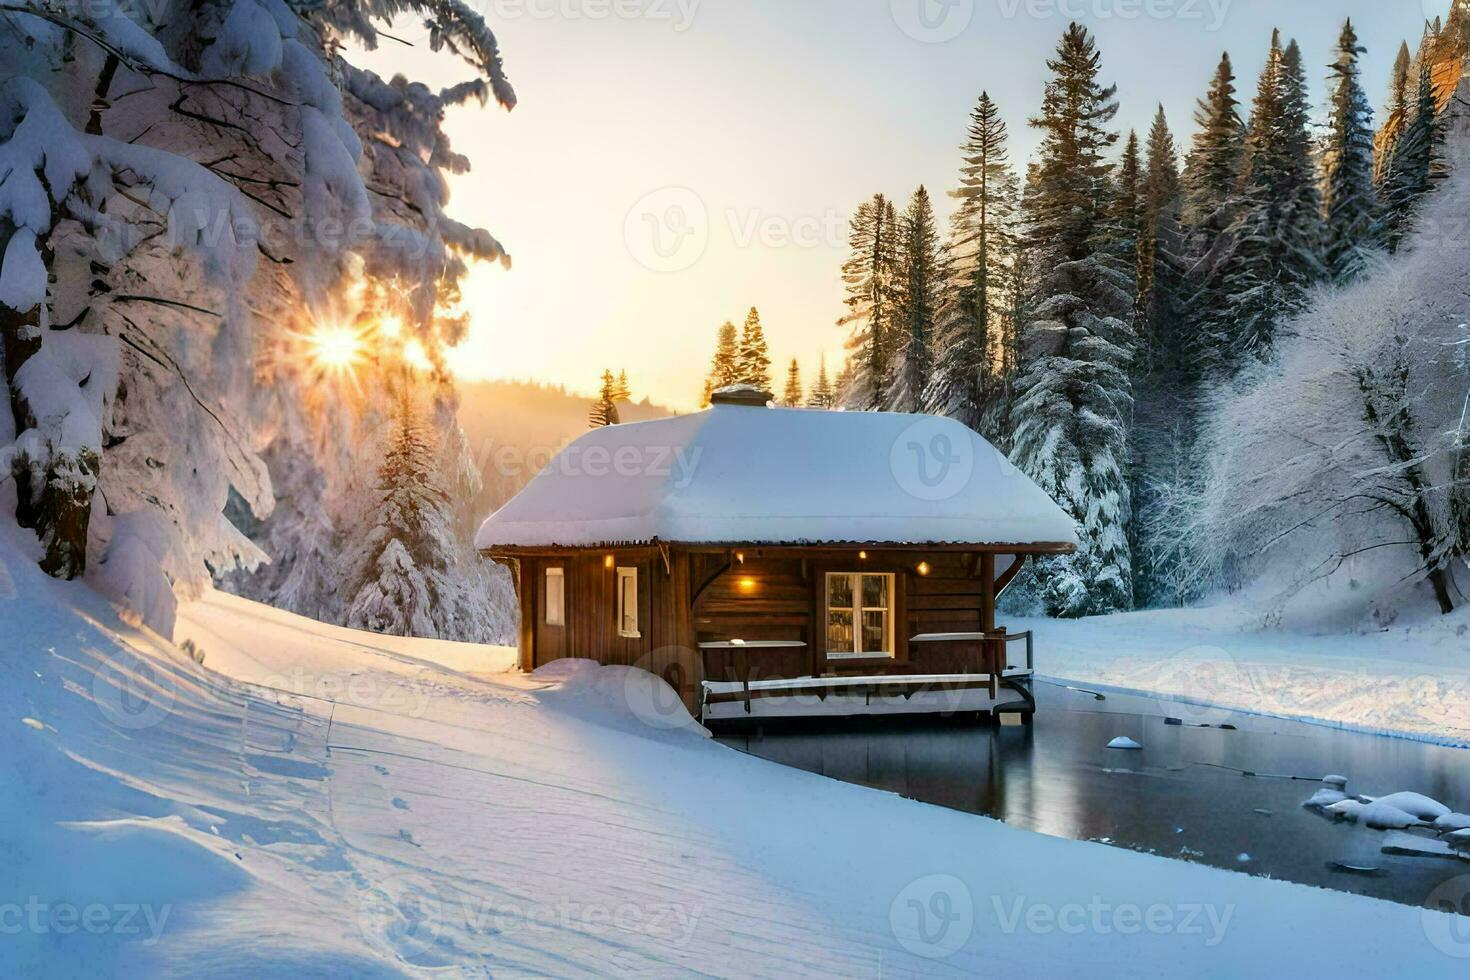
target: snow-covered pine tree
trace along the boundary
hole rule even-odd
[[[982,92],[972,113],[963,152],[958,188],[950,193],[960,204],[952,219],[947,261],[948,283],[940,317],[934,379],[927,398],[927,410],[955,418],[1000,446],[1006,445],[1003,420],[1008,413],[1010,372],[1014,370],[1015,306],[1010,290],[1017,248],[1016,223],[1019,192],[1017,179],[1008,159],[1008,131],[999,109],[987,92]]]
[[[617,377],[613,393],[614,402],[629,402],[633,399],[626,370],[620,370]]]
[[[933,377],[935,330],[944,282],[943,259],[931,201],[926,188],[920,185],[900,221],[899,269],[902,283],[897,290],[894,313],[895,365],[892,384],[886,400],[888,409],[903,412],[921,412]]]
[[[714,388],[711,381],[708,377],[704,380],[699,406],[702,410],[711,407]]]
[[[1118,270],[1108,256],[1108,242],[1098,240],[1106,230],[1112,207],[1112,176],[1106,153],[1119,137],[1107,127],[1118,111],[1114,89],[1098,83],[1100,58],[1093,38],[1080,24],[1071,24],[1048,65],[1051,72],[1041,113],[1032,122],[1044,134],[1027,197],[1027,231],[1039,274],[1034,305],[1022,337],[1022,374],[1015,411],[1015,444],[1011,457],[1079,522],[1081,544],[1076,554],[1041,562],[1038,594],[1050,614],[1075,616],[1129,609],[1132,603],[1132,564],[1127,530],[1130,517],[1127,422],[1133,408],[1129,369],[1134,338],[1129,323],[1133,297],[1132,269]]]
[[[392,432],[381,468],[371,523],[359,547],[350,555],[344,590],[348,626],[390,635],[436,637],[452,632],[450,575],[458,550],[451,499],[440,483],[432,436],[419,414],[407,383],[402,383],[395,397]]]
[[[610,370],[604,370],[598,397],[593,403],[588,416],[589,428],[596,428],[620,424],[620,419],[616,400],[617,384],[616,379]]]
[[[1391,75],[1389,95],[1385,110],[1385,121],[1379,132],[1375,147],[1374,176],[1375,185],[1381,192],[1397,144],[1407,124],[1413,105],[1415,75],[1412,69],[1413,57],[1406,41],[1401,43]]]
[[[733,322],[727,321],[719,328],[716,347],[706,385],[712,391],[739,383],[742,378],[742,370],[740,360],[740,345],[738,331]]]
[[[762,391],[771,391],[772,385],[770,356],[758,310],[753,306],[749,311],[741,333],[738,358],[740,383],[751,385]]]
[[[1419,58],[1417,86],[1399,137],[1393,143],[1380,185],[1380,202],[1383,216],[1385,244],[1390,251],[1397,251],[1412,227],[1423,197],[1430,190],[1444,132],[1433,84],[1433,61],[1427,49]]]
[[[849,240],[851,255],[842,268],[847,295],[845,301],[848,311],[839,321],[839,325],[850,330],[847,346],[849,354],[844,370],[852,372],[846,385],[839,385],[838,395],[848,407],[863,410],[881,409],[892,382],[894,311],[898,279],[897,259],[898,219],[893,203],[880,193],[859,206],[851,222]]]
[[[1209,251],[1218,236],[1232,221],[1225,207],[1235,198],[1244,165],[1245,127],[1240,116],[1233,65],[1228,52],[1223,55],[1207,94],[1198,104],[1194,118],[1197,128],[1183,177],[1186,196],[1184,221],[1198,239],[1193,248],[1194,254],[1201,256]]]
[[[1200,313],[1204,369],[1218,377],[1229,377],[1251,357],[1265,357],[1273,344],[1277,325],[1301,309],[1308,289],[1325,275],[1320,256],[1321,206],[1308,126],[1305,78],[1302,71],[1299,47],[1293,42],[1283,49],[1279,32],[1275,34],[1258,86],[1248,131],[1246,169],[1234,220],[1211,263],[1209,274],[1193,304]]]
[[[790,409],[802,406],[804,396],[798,359],[793,357],[789,364],[781,403]]]
[[[1329,129],[1322,161],[1322,190],[1324,221],[1324,260],[1329,273],[1339,284],[1361,276],[1367,262],[1367,253],[1378,245],[1377,204],[1374,191],[1372,110],[1359,80],[1359,55],[1367,49],[1360,46],[1350,18],[1345,22],[1338,44],[1338,56],[1332,68],[1333,84],[1330,99]]]
[[[362,309],[342,309],[346,289],[389,283],[401,305],[369,312],[401,315],[408,334],[382,353],[396,355],[410,335],[429,355],[462,337],[463,323],[445,312],[469,260],[506,258],[492,236],[448,218],[444,172],[468,169],[440,129],[446,107],[492,96],[507,109],[515,104],[493,35],[478,15],[454,0],[371,1],[290,7],[280,0],[232,0],[190,5],[89,9],[52,4],[6,8],[0,47],[12,72],[3,95],[12,110],[0,130],[6,201],[26,211],[0,235],[1,275],[21,340],[6,345],[7,379],[20,426],[5,425],[4,465],[21,467],[17,483],[47,483],[41,499],[23,494],[20,517],[39,526],[52,572],[70,576],[89,562],[108,594],[127,601],[134,571],[187,594],[236,565],[253,566],[267,556],[226,517],[235,515],[278,554],[317,554],[355,481],[375,412],[346,385],[322,386],[307,340],[319,328],[354,323]],[[377,42],[375,23],[403,12],[433,21],[432,45],[469,63],[477,78],[439,92],[401,78],[390,84],[341,60],[343,41]],[[326,492],[273,516],[273,477],[287,485],[314,459]],[[46,188],[26,166],[44,140]],[[286,576],[278,586],[293,596],[309,586]],[[45,388],[44,400],[15,396],[20,389]],[[26,291],[39,263],[43,289]]]
[[[819,369],[817,377],[810,389],[807,402],[808,407],[823,409],[833,409],[837,404],[837,395],[829,376],[825,361],[825,354],[819,359]]]
[[[1169,587],[1174,580],[1166,552],[1147,534],[1162,494],[1171,493],[1176,484],[1189,479],[1193,470],[1192,439],[1198,412],[1198,374],[1183,314],[1184,236],[1180,221],[1184,200],[1176,146],[1161,105],[1149,134],[1141,195],[1141,223],[1134,322],[1139,341],[1132,374],[1136,405],[1130,441],[1132,496],[1136,518],[1131,527],[1134,550],[1135,598],[1140,606],[1175,604],[1183,598]]]

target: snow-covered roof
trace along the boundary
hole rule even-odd
[[[1047,494],[986,441],[963,425],[945,418],[885,413],[851,413],[718,404],[700,414],[593,429],[567,447],[518,495],[483,523],[475,539],[478,549],[607,546],[663,542],[693,544],[960,544],[1075,545],[1075,524]]]

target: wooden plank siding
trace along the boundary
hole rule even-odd
[[[604,664],[641,667],[667,680],[694,714],[707,668],[711,679],[740,680],[740,665],[749,662],[755,679],[870,673],[956,673],[982,670],[983,661],[975,643],[909,643],[919,633],[987,632],[994,628],[993,585],[985,587],[998,566],[995,555],[984,551],[929,550],[749,549],[670,548],[666,553],[644,546],[623,551],[582,549],[501,557],[515,572],[522,621],[520,631],[522,667],[531,670],[563,657],[592,659]],[[826,573],[893,573],[894,658],[828,660],[826,648]],[[617,567],[638,568],[640,637],[622,637],[618,631],[616,601]],[[565,626],[545,623],[545,569],[557,565],[565,570]],[[700,651],[701,641],[802,641],[806,647],[736,651]]]

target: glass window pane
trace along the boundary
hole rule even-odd
[[[852,582],[852,577],[844,574],[830,574],[828,578],[828,607],[851,609],[853,605]]]
[[[547,625],[564,626],[564,585],[565,581],[563,568],[547,568],[546,573],[545,606],[545,617]]]
[[[632,568],[618,568],[618,620],[620,633],[635,637],[638,633],[638,615],[637,570]]]
[[[882,654],[892,652],[887,649],[887,613],[883,611],[864,611],[863,616],[862,651],[866,653]]]
[[[827,648],[829,653],[850,653],[855,652],[854,641],[853,612],[830,612],[828,617]]]
[[[885,575],[864,575],[862,579],[863,598],[862,603],[865,608],[884,609],[888,607],[889,577]]]

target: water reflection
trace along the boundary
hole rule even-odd
[[[1097,840],[1156,854],[1419,905],[1438,884],[1470,870],[1464,861],[1383,855],[1384,834],[1357,826],[1330,822],[1301,807],[1324,774],[1341,773],[1350,778],[1350,792],[1377,795],[1413,789],[1464,812],[1470,805],[1470,751],[1243,715],[1220,716],[1227,727],[1194,727],[1167,720],[1189,714],[1158,701],[1110,695],[1104,704],[1077,692],[1042,686],[1037,722],[1030,728],[928,725],[779,733],[770,731],[722,739],[735,747],[776,762],[947,807],[991,816],[1016,826],[1061,837]],[[1143,745],[1141,752],[1106,749],[1108,742],[1125,735]],[[1378,874],[1350,873],[1342,868],[1378,869]]]

